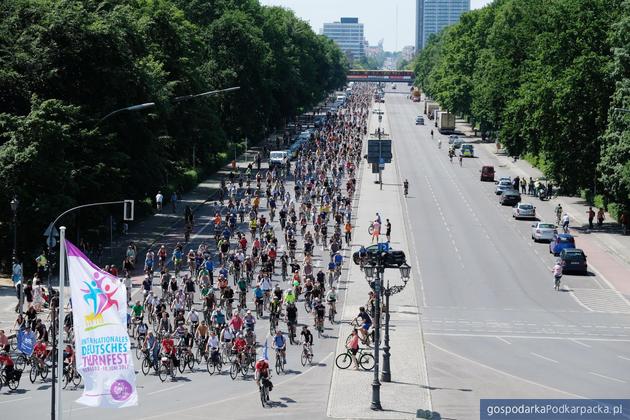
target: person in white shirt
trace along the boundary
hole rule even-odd
[[[160,211],[162,210],[162,206],[164,197],[161,192],[159,190],[155,197],[157,210]]]

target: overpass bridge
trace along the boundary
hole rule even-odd
[[[392,83],[396,82],[412,84],[414,80],[414,75],[412,71],[404,70],[349,70],[347,77],[348,82],[377,82]]]

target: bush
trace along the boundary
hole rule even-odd
[[[619,221],[622,214],[624,210],[623,205],[616,203],[609,203],[607,209],[609,213],[611,218],[617,222]]]
[[[586,188],[584,189],[580,189],[580,197],[586,201],[589,205],[593,205],[593,194],[590,188]]]
[[[598,194],[596,196],[595,194],[593,201],[593,205],[597,208],[606,208],[606,205],[607,201],[604,195]]]

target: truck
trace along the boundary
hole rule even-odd
[[[436,121],[437,128],[440,133],[445,134],[453,133],[455,129],[455,115],[447,111],[440,111],[442,112],[437,112]]]
[[[431,119],[433,119],[433,111],[435,110],[439,110],[439,104],[435,102],[430,101],[426,101],[428,102],[425,102],[425,114]]]
[[[420,90],[416,87],[414,87],[411,93],[411,98],[413,102],[420,102],[421,98],[421,94]]]

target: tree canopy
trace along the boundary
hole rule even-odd
[[[629,108],[630,2],[618,0],[498,0],[488,6],[462,15],[460,22],[445,29],[431,39],[413,63],[417,82],[426,93],[452,112],[466,116],[487,135],[501,142],[511,155],[524,155],[530,157],[569,194],[585,189],[604,191],[608,198],[622,204],[629,204],[630,144],[628,129],[630,115],[611,108]]]
[[[251,144],[298,113],[318,103],[329,91],[344,85],[348,63],[333,42],[312,32],[309,25],[284,8],[261,6],[257,0],[16,0],[0,1],[0,181],[0,253],[10,255],[11,210],[8,203],[14,195],[19,199],[19,248],[28,258],[42,242],[42,231],[57,214],[73,205],[101,200],[146,199],[161,189],[165,195],[179,187],[194,166],[199,173],[214,167],[225,153],[247,137]],[[239,92],[175,104],[172,98],[240,85]],[[158,106],[148,111],[120,113],[99,123],[101,118],[114,110],[146,102],[155,102]],[[98,224],[104,213],[94,211],[66,221],[76,227]]]

